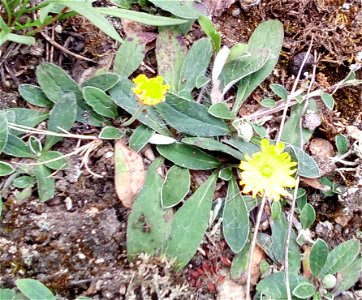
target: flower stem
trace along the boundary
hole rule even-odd
[[[266,195],[264,194],[262,198],[262,200],[259,209],[255,226],[254,231],[253,238],[250,249],[249,254],[248,263],[247,280],[246,289],[247,287],[246,294],[247,300],[251,300],[250,289],[251,291],[251,269],[253,254],[256,246],[257,236],[257,235],[260,225],[263,212],[266,201]]]
[[[139,116],[142,112],[142,110],[145,108],[142,106],[141,105],[135,113],[134,113],[132,117],[121,125],[121,127],[125,127],[131,125]]]

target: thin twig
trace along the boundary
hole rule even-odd
[[[304,66],[310,54],[312,48],[313,42],[314,37],[312,36],[311,40],[310,45],[306,54],[301,65],[296,78],[293,85],[291,92],[291,94],[294,94],[295,90],[296,91],[299,80]],[[286,119],[286,117],[289,105],[292,99],[289,95],[288,97],[283,111],[282,119],[279,130],[277,138],[277,140],[275,141],[279,142],[280,141]]]
[[[43,32],[40,32],[41,35],[52,45],[66,53],[79,59],[88,61],[93,62],[94,62],[94,60],[87,58],[78,54],[72,52],[66,48],[56,42]]]
[[[247,300],[251,300],[251,294],[250,296],[251,288],[251,267],[253,254],[256,246],[257,236],[260,225],[263,212],[266,201],[266,195],[264,194],[260,205],[254,230],[253,238],[252,241],[249,253],[248,262],[247,280],[246,287],[246,294]]]

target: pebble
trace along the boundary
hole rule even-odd
[[[297,76],[300,68],[307,53],[308,52],[301,52],[294,56],[290,61],[288,67],[288,72],[292,75]],[[302,69],[301,76],[302,78],[303,76],[303,74],[307,72],[313,65],[314,61],[314,56],[311,54],[309,54],[307,59]]]

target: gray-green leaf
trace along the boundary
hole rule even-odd
[[[42,165],[36,165],[34,169],[34,173],[36,177],[38,189],[38,194],[40,201],[44,202],[54,197],[55,193],[55,182],[54,178],[50,177],[51,176],[51,172],[50,171],[46,166]]]
[[[8,163],[1,161],[0,162],[0,177],[3,176],[7,176],[15,172],[15,169]]]
[[[8,139],[8,133],[9,135],[8,129],[7,120],[5,116],[5,114],[0,114],[0,155],[6,146]]]
[[[148,142],[154,134],[156,132],[150,128],[144,125],[140,125],[135,129],[130,138],[129,143],[130,148],[137,152],[141,151],[143,148]]]
[[[208,225],[209,215],[212,205],[213,196],[218,173],[213,173],[206,182],[199,187],[196,191],[175,214],[170,236],[166,248],[166,255],[172,258],[176,258],[176,264],[178,269],[180,269],[186,265],[192,258],[200,244],[204,235]]]
[[[317,239],[317,241],[313,244],[309,257],[309,264],[313,275],[317,277],[324,266],[328,256],[328,246],[325,241],[321,239]]]
[[[223,230],[226,242],[227,242],[233,252],[237,253],[241,251],[247,242],[250,229],[249,218],[249,214],[243,197],[240,193],[240,190],[237,184],[235,177],[233,177],[228,184],[228,189],[223,214]]]
[[[157,148],[158,152],[164,157],[177,165],[181,167],[190,169],[195,170],[205,170],[217,168],[221,165],[221,162],[212,156],[204,152],[198,148],[193,146],[180,143],[174,143],[176,144],[164,145],[158,145]]]
[[[113,87],[118,81],[120,77],[116,74],[112,73],[105,73],[103,74],[97,75],[88,79],[84,81],[81,85],[82,88],[89,86],[95,87],[100,89],[104,91],[106,91]]]
[[[308,203],[307,204],[306,203],[301,211],[300,218],[300,219],[303,229],[306,229],[310,227],[314,222],[316,217],[316,213],[313,207],[313,206]]]
[[[157,0],[150,0],[154,5],[159,7],[164,10],[170,12],[176,16],[186,19],[197,19],[199,16],[208,14],[207,9],[204,5],[198,1],[190,0],[192,1],[187,1],[175,0],[171,1]]]
[[[28,278],[30,279],[17,279],[15,283],[18,289],[27,297],[31,300],[40,300],[38,299],[47,300],[55,300],[56,298],[50,290],[43,284],[40,281],[32,279]]]
[[[307,299],[314,295],[315,291],[315,286],[310,283],[306,282],[304,282],[299,284],[293,289],[292,294],[297,297],[301,299]]]
[[[96,87],[86,86],[88,87],[83,88],[83,94],[85,101],[86,99],[87,104],[91,106],[95,112],[102,116],[112,118],[112,119],[117,117],[118,116],[117,107],[112,98],[107,95],[104,91]]]
[[[53,103],[49,100],[40,87],[28,84],[23,84],[19,86],[19,92],[22,97],[29,103],[36,106],[50,108],[53,106]]]

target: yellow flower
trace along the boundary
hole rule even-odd
[[[281,195],[286,195],[288,194],[285,188],[291,188],[295,186],[296,182],[295,178],[292,176],[297,170],[292,168],[298,164],[296,162],[292,162],[289,154],[285,152],[283,154],[284,147],[284,143],[278,143],[275,145],[270,145],[268,139],[263,139],[261,142],[261,151],[252,155],[252,157],[245,155],[246,161],[241,161],[239,168],[242,170],[240,185],[243,185],[243,193],[249,194],[251,191],[254,198],[257,194],[263,195],[278,202]]]
[[[150,105],[152,106],[160,103],[165,101],[165,95],[170,88],[170,84],[163,84],[163,77],[159,76],[152,78],[147,78],[147,75],[141,74],[132,80],[136,85],[132,90],[136,95],[140,103],[144,105]]]

